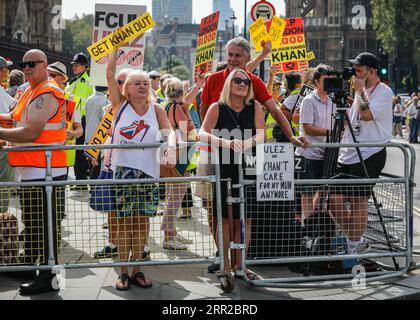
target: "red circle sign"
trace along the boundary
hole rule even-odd
[[[260,17],[265,21],[271,20],[276,13],[274,5],[272,3],[265,1],[260,1],[256,3],[255,3],[251,9],[251,16],[253,20],[254,21],[258,20]]]

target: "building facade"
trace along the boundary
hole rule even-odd
[[[184,24],[190,24],[193,22],[192,17],[192,0],[152,0],[152,16],[155,21],[161,21],[169,19],[175,20],[179,23]]]
[[[230,0],[213,0],[213,8],[212,12],[220,11],[220,15],[218,29],[220,31],[225,31],[226,29],[226,21],[231,21],[230,18],[232,15],[232,9],[230,6]]]
[[[0,37],[16,42],[35,44],[38,48],[47,49],[53,51],[61,52],[62,48],[62,39],[61,30],[57,25],[53,27],[54,21],[58,21],[57,17],[58,11],[53,10],[54,6],[62,4],[62,0],[39,0],[35,1],[25,0],[0,0]]]
[[[373,26],[373,19],[369,0],[322,0],[302,1],[286,0],[286,17],[298,17],[304,15],[305,34],[308,51],[314,51],[316,59],[310,63],[313,65],[323,62],[331,66],[338,70],[342,70],[344,66],[348,66],[345,61],[354,57],[360,52],[367,51],[377,54],[378,50],[378,44]]]

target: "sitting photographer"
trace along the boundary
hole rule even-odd
[[[392,136],[392,122],[393,118],[392,105],[393,90],[380,81],[377,73],[379,61],[375,55],[366,52],[360,54],[354,59],[349,61],[355,69],[356,74],[354,81],[355,98],[351,108],[347,111],[351,126],[354,130],[358,142],[365,143],[390,143]],[[368,223],[368,201],[373,189],[374,185],[338,187],[331,197],[331,211],[336,220],[341,226],[347,238],[349,253],[361,253],[367,250],[369,246],[366,240],[362,237]],[[338,160],[337,173],[347,177],[378,178],[386,164],[386,149],[382,147],[376,147],[360,148],[362,158],[367,170],[368,177],[366,175],[359,157],[356,148],[342,147],[340,151]],[[342,143],[354,143],[349,127],[346,125],[343,137]],[[345,202],[350,202],[350,208],[345,208]]]
[[[332,127],[332,117],[335,107],[331,99],[324,90],[324,79],[330,77],[326,74],[332,70],[329,66],[321,64],[315,68],[313,75],[313,82],[316,88],[314,92],[305,97],[300,108],[300,131],[302,135],[306,137],[310,144],[317,143],[326,143]],[[324,160],[324,148],[305,148],[298,147],[295,154],[305,157],[306,161],[306,171],[300,175],[300,179],[322,179],[322,168]],[[312,215],[315,205],[313,204],[314,186],[304,187],[301,194],[302,221]]]

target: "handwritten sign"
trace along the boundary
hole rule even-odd
[[[271,39],[272,43],[272,48],[278,48],[281,46],[282,42],[283,35],[286,25],[286,20],[279,18],[281,17],[274,16],[272,20],[271,21],[271,25],[269,31],[269,35]]]
[[[294,200],[294,152],[292,144],[278,143],[268,143],[257,145],[257,201],[290,201]]]
[[[261,42],[270,40],[270,37],[267,31],[265,23],[263,19],[261,18],[260,18],[254,22],[249,28],[250,35],[254,45],[256,52],[260,52],[262,49]]]

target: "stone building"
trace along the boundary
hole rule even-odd
[[[7,39],[17,42],[33,44],[38,48],[61,52],[62,48],[62,41],[61,30],[57,24],[53,26],[58,20],[58,10],[53,10],[54,6],[62,4],[62,0],[0,0],[0,38]]]

